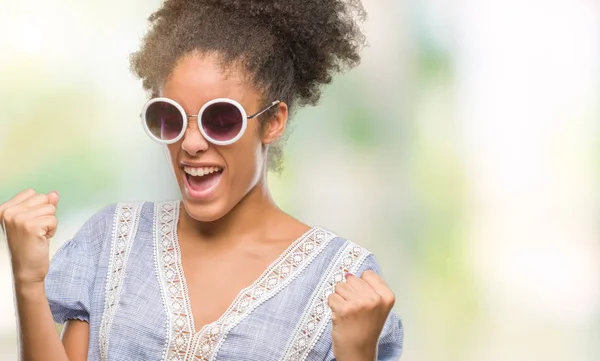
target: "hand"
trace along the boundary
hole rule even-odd
[[[32,188],[21,192],[7,202],[0,204],[0,223],[6,235],[10,254],[15,283],[22,284],[43,283],[44,279],[48,272],[49,266],[49,239],[56,233],[57,221],[55,214],[59,196],[57,192],[52,192],[48,195],[36,193]]]
[[[337,361],[352,361],[356,360],[365,361],[371,361],[376,360],[379,337],[395,301],[394,295],[381,277],[373,271],[367,269],[360,278],[351,274],[346,274],[346,282],[339,283],[335,288],[335,292],[329,296],[328,303],[332,311],[332,331],[333,351]]]

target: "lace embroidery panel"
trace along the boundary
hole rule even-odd
[[[109,336],[112,324],[118,304],[122,287],[127,263],[131,250],[138,224],[141,204],[135,203],[130,204],[118,204],[115,211],[115,216],[111,241],[109,261],[105,293],[105,306],[101,321],[99,335],[99,343],[101,360],[107,360],[108,356]]]
[[[340,283],[345,281],[345,276],[347,272],[356,273],[364,261],[371,253],[362,247],[348,240],[348,243],[332,265],[327,274],[323,279],[313,297],[307,310],[298,324],[282,359],[288,361],[298,361],[305,360],[328,324],[331,317],[331,310],[328,305],[328,298],[330,294],[334,292],[335,286]]]
[[[167,340],[163,354],[163,360],[174,361],[187,361],[190,347],[193,341],[194,329],[191,322],[192,318],[187,290],[184,286],[184,277],[179,248],[175,235],[177,231],[178,211],[178,202],[162,202],[155,205],[155,232],[156,264],[160,282],[160,288],[165,305],[167,320]]]

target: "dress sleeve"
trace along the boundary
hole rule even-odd
[[[54,321],[61,324],[71,319],[77,319],[90,323],[90,311],[94,295],[95,281],[101,255],[112,227],[112,217],[115,207],[113,205],[105,208],[91,217],[75,235],[72,239],[65,242],[57,251],[50,262],[49,272],[45,279],[45,288],[46,294]]]
[[[400,359],[403,349],[403,327],[401,319],[393,309],[389,315],[379,340],[377,361],[397,361]]]
[[[377,361],[397,361],[400,359],[403,349],[403,345],[404,333],[402,321],[396,311],[392,310],[389,314],[379,339],[378,352]],[[383,277],[380,265],[372,254],[365,260],[365,262],[357,275],[360,277],[365,270],[372,270]]]

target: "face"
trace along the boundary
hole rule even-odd
[[[227,145],[214,145],[204,138],[198,126],[198,120],[195,116],[188,118],[188,126],[183,136],[178,142],[167,145],[176,178],[181,191],[184,205],[189,216],[197,221],[210,222],[222,218],[251,193],[265,191],[268,145],[274,142],[284,131],[287,118],[287,107],[280,102],[276,116],[267,120],[262,130],[258,118],[248,120],[246,132],[235,143]],[[262,94],[244,81],[245,77],[241,70],[233,68],[224,72],[215,56],[205,56],[195,53],[184,57],[178,62],[163,86],[160,96],[174,100],[181,105],[187,114],[196,115],[207,102],[217,98],[228,98],[239,102],[248,115],[259,112],[276,99],[270,100],[266,104],[262,101]]]

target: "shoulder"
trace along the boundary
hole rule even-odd
[[[80,230],[80,232],[84,231],[94,231],[103,233],[113,228],[119,219],[128,219],[132,217],[136,217],[139,212],[143,207],[146,202],[140,201],[142,202],[117,202],[105,206],[88,218]]]
[[[117,230],[119,223],[124,224],[134,221],[139,218],[143,210],[149,208],[145,205],[149,202],[139,201],[133,202],[117,202],[106,205],[88,217],[81,227],[77,231],[72,238],[65,242],[63,247],[96,248],[101,247]]]
[[[99,211],[92,215],[86,223],[87,226],[109,226],[118,221],[126,221],[131,218],[143,217],[148,216],[152,216],[156,207],[171,208],[177,207],[178,201],[122,201],[110,204],[100,209]]]
[[[73,236],[58,244],[55,252],[52,257],[52,267],[59,267],[63,264],[70,267],[73,262],[78,262],[82,263],[89,262],[93,264],[101,263],[105,261],[107,252],[110,252],[113,240],[119,238],[119,235],[125,235],[131,232],[135,232],[144,213],[152,212],[152,204],[142,201],[119,202],[111,203],[101,208],[86,219]]]
[[[371,270],[383,277],[380,264],[372,251],[355,241],[344,237],[333,231],[317,225],[314,229],[314,236],[308,238],[318,239],[319,233],[323,233],[320,237],[324,238],[324,242],[321,242],[318,258],[319,262],[314,262],[314,277],[326,283],[337,282],[343,279],[346,273],[351,273],[357,276],[361,277],[365,271]]]
[[[331,230],[317,225],[316,229],[321,230],[326,233],[328,238],[330,238],[328,247],[332,249],[336,255],[331,258],[332,262],[337,262],[343,267],[351,269],[353,274],[354,273],[358,275],[367,270],[372,270],[381,275],[381,268],[374,253],[370,250],[362,245],[358,242],[344,237]]]
[[[337,233],[336,232],[321,226],[316,226],[315,228],[326,233],[327,237],[331,239],[330,246],[337,250],[338,257],[345,258],[352,257],[357,259],[360,263],[361,268],[365,267],[379,271],[379,264],[373,252],[358,242],[342,236]]]

